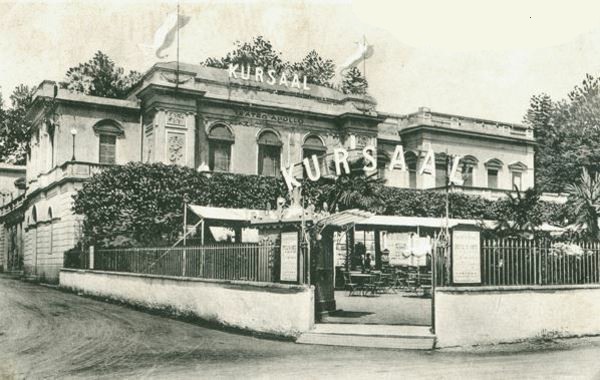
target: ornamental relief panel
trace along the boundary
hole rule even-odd
[[[170,164],[185,165],[185,134],[180,133],[167,132],[167,159]]]
[[[166,124],[171,125],[185,127],[185,123],[186,115],[185,113],[172,111],[167,111],[166,114]]]

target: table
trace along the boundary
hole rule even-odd
[[[363,288],[363,295],[368,292],[375,295],[378,289],[376,285],[373,281],[374,277],[378,276],[378,273],[374,273],[350,272],[350,279],[357,284]]]

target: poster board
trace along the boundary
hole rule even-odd
[[[477,284],[481,283],[481,262],[480,239],[480,231],[471,229],[467,230],[459,229],[452,230],[452,282],[456,284]]]
[[[411,233],[387,233],[385,242],[386,242],[385,248],[389,250],[389,264],[393,266],[407,265],[411,265],[411,253],[412,249],[411,244]]]
[[[298,282],[298,232],[295,231],[291,232],[281,232],[281,245],[280,268],[280,281],[289,282]]]
[[[346,251],[346,232],[334,232],[333,237],[334,261],[334,267],[341,267],[345,266],[347,252]]]
[[[417,266],[427,266],[427,257],[431,254],[432,248],[431,239],[428,237],[420,237],[413,234],[412,241],[412,265]]]

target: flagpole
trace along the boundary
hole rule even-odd
[[[179,84],[179,51],[180,43],[179,39],[180,29],[180,5],[178,0],[177,5],[177,23],[176,38],[177,42],[176,51],[176,85],[175,87],[177,91]]]
[[[363,55],[363,76],[365,80],[366,81],[367,81],[366,70],[366,60],[365,56],[366,54],[366,50],[365,51],[365,52]],[[367,47],[366,38],[366,37],[367,36],[363,35],[363,41],[365,48],[365,49],[368,49]]]

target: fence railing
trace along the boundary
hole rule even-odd
[[[180,247],[108,249],[95,249],[93,269],[99,270],[147,274],[233,280],[241,280],[261,282],[274,282],[273,261],[278,247],[273,244],[230,244],[226,245],[213,245]],[[82,259],[76,263],[86,264]],[[88,269],[90,265],[87,266],[80,269]]]
[[[546,241],[534,241],[505,239],[503,240],[483,240],[481,248],[482,276],[482,285],[564,285],[600,283],[600,243],[579,243],[575,244],[553,243]]]
[[[89,253],[84,251],[72,249],[74,250],[65,251],[63,259],[63,268],[82,269],[89,269]]]

